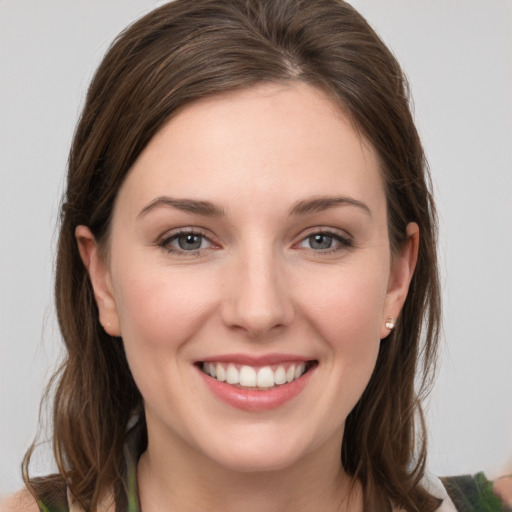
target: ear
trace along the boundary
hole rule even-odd
[[[389,282],[383,310],[383,317],[381,320],[381,331],[380,335],[382,339],[389,335],[390,329],[385,326],[389,318],[395,321],[399,315],[407,296],[411,280],[413,276],[417,261],[419,242],[419,226],[415,223],[409,223],[406,228],[406,240],[402,245],[397,253],[392,256],[392,262]]]
[[[75,235],[80,255],[83,262],[88,272],[92,285],[99,312],[99,320],[106,332],[112,336],[121,336],[120,324],[115,300],[109,268],[107,263],[102,256],[99,248],[94,236],[88,227],[81,225],[75,229]]]

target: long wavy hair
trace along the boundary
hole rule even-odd
[[[177,0],[152,11],[122,32],[111,46],[93,78],[74,137],[68,161],[67,187],[62,201],[56,269],[55,296],[58,319],[67,355],[54,381],[53,422],[53,448],[59,471],[74,496],[86,510],[94,511],[106,489],[116,489],[122,475],[122,453],[129,417],[142,410],[142,399],[130,372],[121,341],[112,339],[101,327],[91,284],[77,249],[75,227],[86,224],[103,247],[107,245],[115,197],[138,156],[155,134],[181,107],[202,98],[263,83],[306,83],[327,92],[379,154],[386,195],[391,251],[396,251],[404,241],[407,223],[416,222],[420,228],[419,258],[407,298],[392,334],[381,344],[376,367],[365,392],[347,419],[340,457],[344,469],[363,484],[365,510],[391,510],[392,503],[410,511],[430,512],[439,504],[420,484],[425,468],[427,442],[420,400],[429,387],[435,364],[440,318],[440,302],[436,255],[437,222],[427,165],[411,112],[407,81],[396,59],[359,13],[341,0]],[[32,493],[37,494],[28,475],[31,448],[23,463],[24,478]]]

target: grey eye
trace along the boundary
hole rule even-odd
[[[322,254],[325,254],[350,249],[353,245],[353,241],[349,238],[336,233],[331,233],[327,231],[321,231],[311,234],[302,239],[298,245],[298,247],[302,248]]]
[[[203,247],[204,239],[203,235],[193,234],[186,234],[178,236],[175,240],[179,248],[184,251],[190,251],[197,250]]]
[[[310,248],[316,250],[323,250],[330,249],[333,244],[333,237],[325,234],[316,234],[308,237],[307,239],[309,243]]]

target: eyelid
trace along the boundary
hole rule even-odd
[[[307,228],[300,233],[297,238],[301,240],[313,235],[318,234],[325,234],[345,239],[346,240],[353,240],[353,236],[345,230],[338,228],[320,225]]]
[[[315,226],[316,227],[309,228],[301,233],[298,241],[293,244],[294,248],[298,246],[309,238],[316,235],[325,235],[333,238],[337,241],[339,245],[335,247],[322,250],[317,250],[310,248],[302,248],[314,254],[327,254],[352,249],[355,245],[353,237],[348,233],[346,231],[331,227]]]
[[[212,238],[214,238],[206,232],[203,228],[195,227],[189,226],[191,227],[182,227],[167,231],[156,239],[155,244],[165,250],[170,254],[181,255],[195,256],[208,251],[219,246]],[[210,247],[195,249],[197,250],[182,250],[169,244],[181,236],[186,236],[188,235],[201,236],[210,243]]]

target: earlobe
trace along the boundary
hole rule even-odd
[[[107,263],[100,253],[100,250],[93,234],[87,226],[79,225],[75,231],[75,235],[80,255],[83,263],[86,268],[90,278],[99,312],[99,320],[106,332],[112,336],[121,336],[120,326],[115,299],[113,291],[110,273]]]
[[[393,255],[392,265],[385,302],[382,320],[381,339],[385,338],[394,327],[397,318],[405,302],[409,288],[416,266],[418,256],[419,240],[419,226],[415,223],[408,223],[406,230],[406,240],[402,245],[397,254]]]

